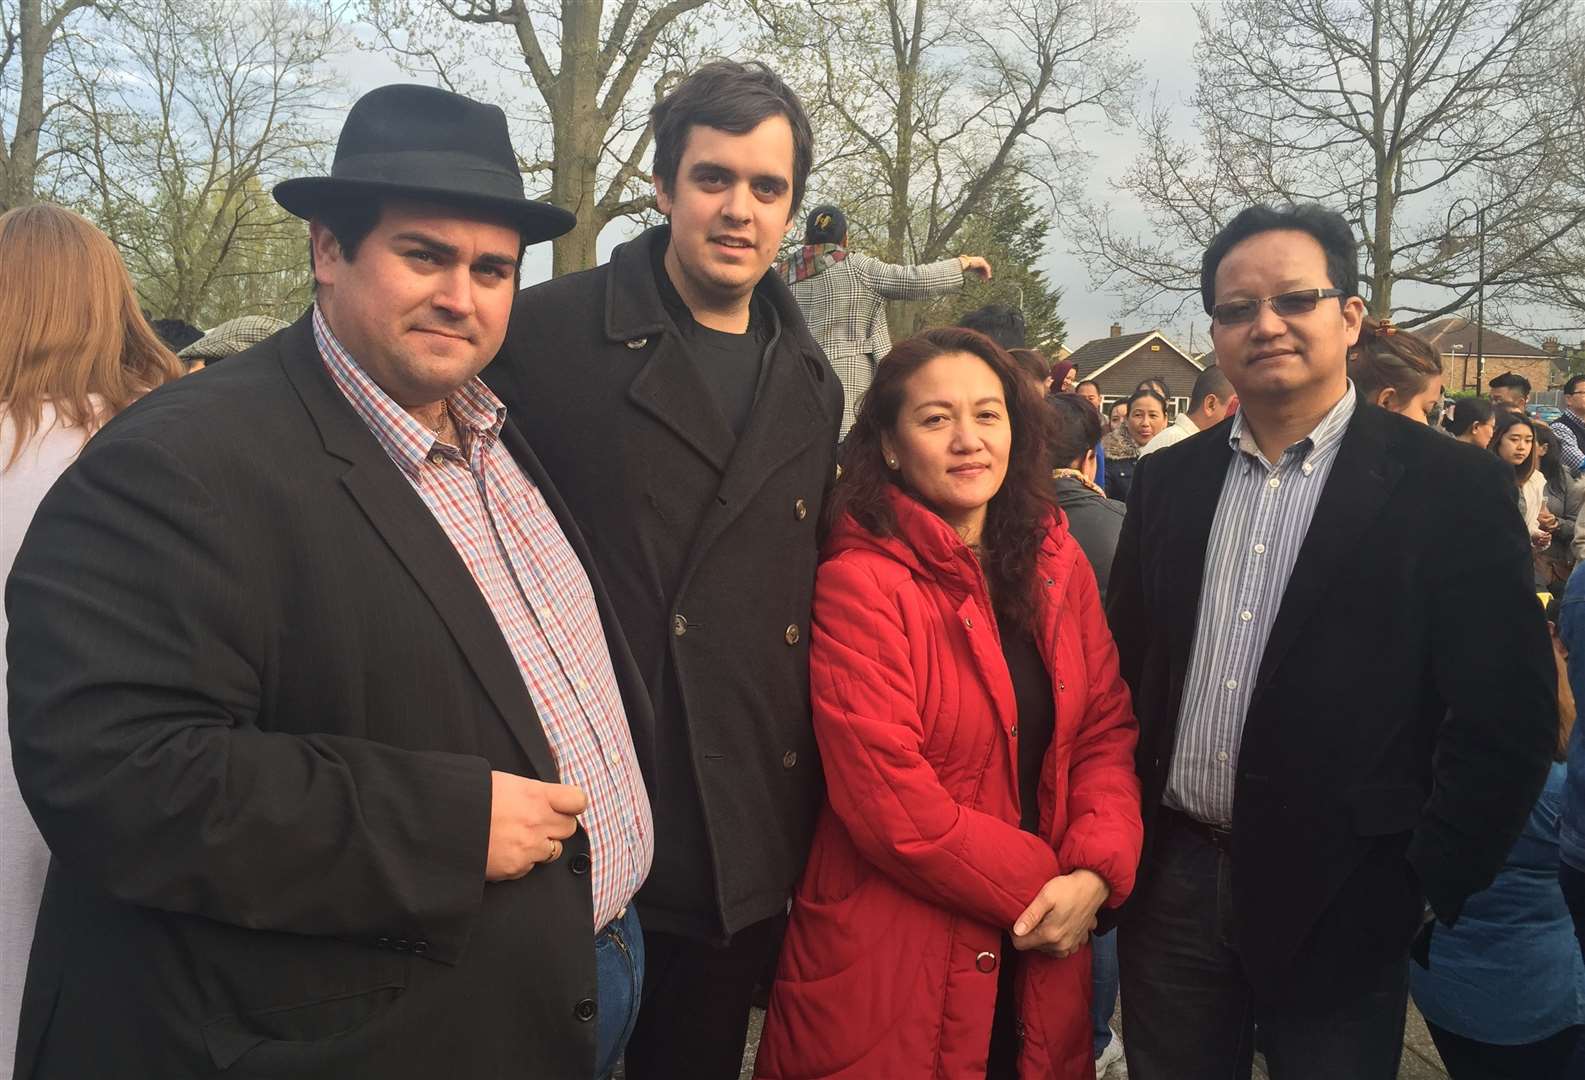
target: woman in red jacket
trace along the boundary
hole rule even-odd
[[[827,550],[817,578],[811,657],[814,719],[829,792],[794,904],[758,1058],[757,1076],[768,1079],[1091,1078],[1089,934],[1099,907],[1119,905],[1132,887],[1142,836],[1133,753],[1138,732],[1090,567],[1051,502],[1043,405],[1004,351],[973,331],[943,328],[902,343],[880,364],[846,444],[843,478],[829,501]]]

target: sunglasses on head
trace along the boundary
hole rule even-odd
[[[1337,288],[1317,288],[1290,292],[1262,299],[1246,299],[1230,301],[1214,305],[1211,313],[1214,321],[1225,326],[1245,324],[1253,321],[1262,306],[1268,304],[1279,317],[1291,317],[1307,314],[1315,309],[1322,299],[1344,296],[1343,291]]]

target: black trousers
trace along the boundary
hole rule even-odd
[[[1452,1080],[1566,1080],[1568,1063],[1572,1057],[1582,1029],[1578,1026],[1567,1028],[1544,1040],[1521,1045],[1495,1045],[1466,1038],[1427,1021],[1427,1028]]]
[[[625,1051],[626,1080],[738,1080],[742,1069],[753,991],[781,941],[786,917],[779,916],[744,928],[724,947],[696,939],[645,930],[645,980],[638,1019]]]
[[[1230,855],[1201,832],[1190,828],[1181,816],[1163,810],[1141,887],[1130,900],[1130,914],[1118,932],[1125,1057],[1132,1080],[1247,1080],[1252,1070],[1254,1027],[1258,1022],[1270,1076],[1275,1080],[1395,1080],[1399,1069],[1408,995],[1407,957],[1383,970],[1372,988],[1334,1009],[1314,1013],[1266,1007],[1256,1001],[1233,945]]]

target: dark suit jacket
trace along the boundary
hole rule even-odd
[[[1557,733],[1556,674],[1542,611],[1534,594],[1528,536],[1515,508],[1512,473],[1493,456],[1363,403],[1350,422],[1283,598],[1262,659],[1242,738],[1233,809],[1233,899],[1238,951],[1252,983],[1263,996],[1322,999],[1343,994],[1402,955],[1419,927],[1423,895],[1443,919],[1454,919],[1463,900],[1494,879],[1544,780]],[[1228,422],[1140,461],[1111,579],[1108,613],[1140,722],[1139,757],[1147,851],[1135,897],[1147,897],[1154,823],[1165,788],[1198,610],[1209,532],[1230,456]]]
[[[670,235],[664,225],[615,250],[609,264],[526,290],[517,301],[506,346],[483,376],[522,424],[588,540],[653,699],[658,767],[651,786],[656,824],[655,866],[638,899],[647,928],[718,937],[784,911],[791,884],[803,867],[823,789],[810,717],[807,646],[820,512],[834,474],[843,392],[783,282],[768,273],[756,290],[779,313],[780,335],[772,346],[747,427],[735,438],[683,343],[656,286],[650,249]]]
[[[53,853],[22,1008],[17,1075],[22,1078],[355,1077],[538,1077],[587,1080],[593,1070],[595,1025],[574,1015],[596,993],[587,837],[580,831],[560,860],[511,883],[484,883],[493,769],[554,781],[556,764],[516,664],[486,604],[443,531],[322,368],[307,318],[246,353],[147,396],[100,432],[41,505],[7,584],[11,727],[19,785]],[[650,714],[640,681],[591,568],[613,661],[642,753]],[[587,567],[587,551],[527,444],[508,422],[505,443],[548,500]]]

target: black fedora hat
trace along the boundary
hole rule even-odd
[[[572,229],[576,218],[564,209],[524,197],[522,178],[502,110],[441,89],[411,84],[396,84],[373,89],[353,104],[340,134],[330,176],[287,179],[272,189],[275,200],[292,214],[308,220],[328,205],[383,194],[472,207],[507,217],[518,225],[525,244],[550,240]]]

